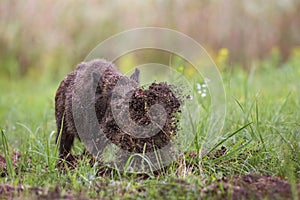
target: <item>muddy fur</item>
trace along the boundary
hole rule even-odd
[[[146,89],[138,87],[139,74],[139,70],[136,70],[133,75],[129,78],[121,74],[112,63],[106,61],[101,59],[80,63],[75,70],[66,76],[59,86],[55,99],[55,112],[57,128],[57,133],[56,142],[59,142],[59,153],[61,158],[68,158],[71,154],[71,149],[75,138],[79,138],[75,125],[72,110],[72,98],[74,94],[74,88],[77,83],[84,90],[96,83],[95,98],[95,102],[87,102],[90,104],[94,104],[99,127],[103,132],[107,140],[116,145],[120,148],[129,152],[142,153],[146,148],[146,152],[152,151],[156,148],[163,148],[170,140],[172,135],[176,135],[177,125],[176,113],[180,112],[181,101],[174,94],[171,86],[166,83],[153,83]],[[112,96],[112,92],[118,82],[121,78],[129,81],[134,82],[129,103],[130,123],[125,122],[128,129],[126,132],[119,127],[114,117],[110,103]],[[128,132],[134,131],[134,124],[138,124],[141,127],[146,126],[151,123],[149,116],[149,109],[153,104],[158,104],[164,107],[166,114],[166,119],[165,123],[156,134],[149,137],[145,135],[141,138],[136,138]],[[96,81],[92,79],[77,78],[83,70],[92,66],[101,70],[102,77],[95,77]],[[125,101],[123,97],[116,101],[116,106],[121,107]],[[124,111],[122,109],[117,112],[122,116]],[[80,81],[75,83],[75,79]],[[89,85],[90,81],[95,81]],[[84,117],[90,113],[85,113]],[[142,130],[140,134],[144,134]],[[106,148],[101,146],[101,149]],[[83,101],[80,103],[87,103]],[[61,136],[59,141],[59,134]]]

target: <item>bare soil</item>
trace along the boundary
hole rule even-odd
[[[251,174],[239,177],[234,177],[230,179],[224,178],[201,190],[201,197],[212,197],[215,199],[231,199],[235,200],[246,199],[294,199],[293,196],[290,184],[287,181],[275,176],[255,174]],[[297,187],[298,194],[298,198],[300,198],[300,184],[298,184]]]

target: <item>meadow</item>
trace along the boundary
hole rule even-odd
[[[227,112],[224,127],[222,131],[223,139],[212,150],[207,156],[200,156],[200,151],[195,142],[195,146],[159,173],[151,173],[143,175],[112,170],[104,175],[99,174],[102,168],[101,164],[90,166],[88,157],[81,157],[78,161],[76,168],[62,170],[56,166],[58,159],[57,147],[55,143],[56,127],[54,113],[54,98],[56,90],[65,73],[55,77],[50,77],[44,74],[39,77],[25,77],[16,79],[1,77],[0,82],[1,93],[0,98],[0,123],[1,128],[0,147],[0,198],[59,198],[74,199],[78,198],[129,199],[227,199],[256,198],[285,199],[300,198],[300,113],[300,59],[299,50],[295,52],[289,61],[281,65],[275,55],[257,63],[249,70],[228,65],[220,69],[226,93]],[[77,141],[73,150],[75,154],[79,155],[84,146]],[[199,123],[196,133],[200,141],[204,130]],[[263,181],[264,188],[255,188],[256,180]]]

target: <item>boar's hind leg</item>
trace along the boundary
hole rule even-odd
[[[66,159],[70,157],[71,155],[72,157],[71,153],[71,149],[73,145],[75,136],[73,134],[67,133],[66,132],[61,135],[61,137],[59,147],[59,152],[60,158]]]
[[[58,116],[59,120],[58,118],[57,128],[56,143],[57,145],[59,142],[59,157],[63,159],[69,158],[68,157],[72,155],[70,154],[72,146],[74,142],[74,134],[69,133],[65,124],[65,119],[63,118],[59,118]],[[62,121],[63,119],[64,123],[62,125]]]

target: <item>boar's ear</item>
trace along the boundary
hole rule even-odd
[[[130,79],[134,80],[135,82],[139,83],[139,78],[140,70],[136,68],[134,73],[130,76]]]
[[[98,85],[102,83],[102,78],[100,74],[96,72],[93,72],[92,74],[93,88],[97,88]]]

